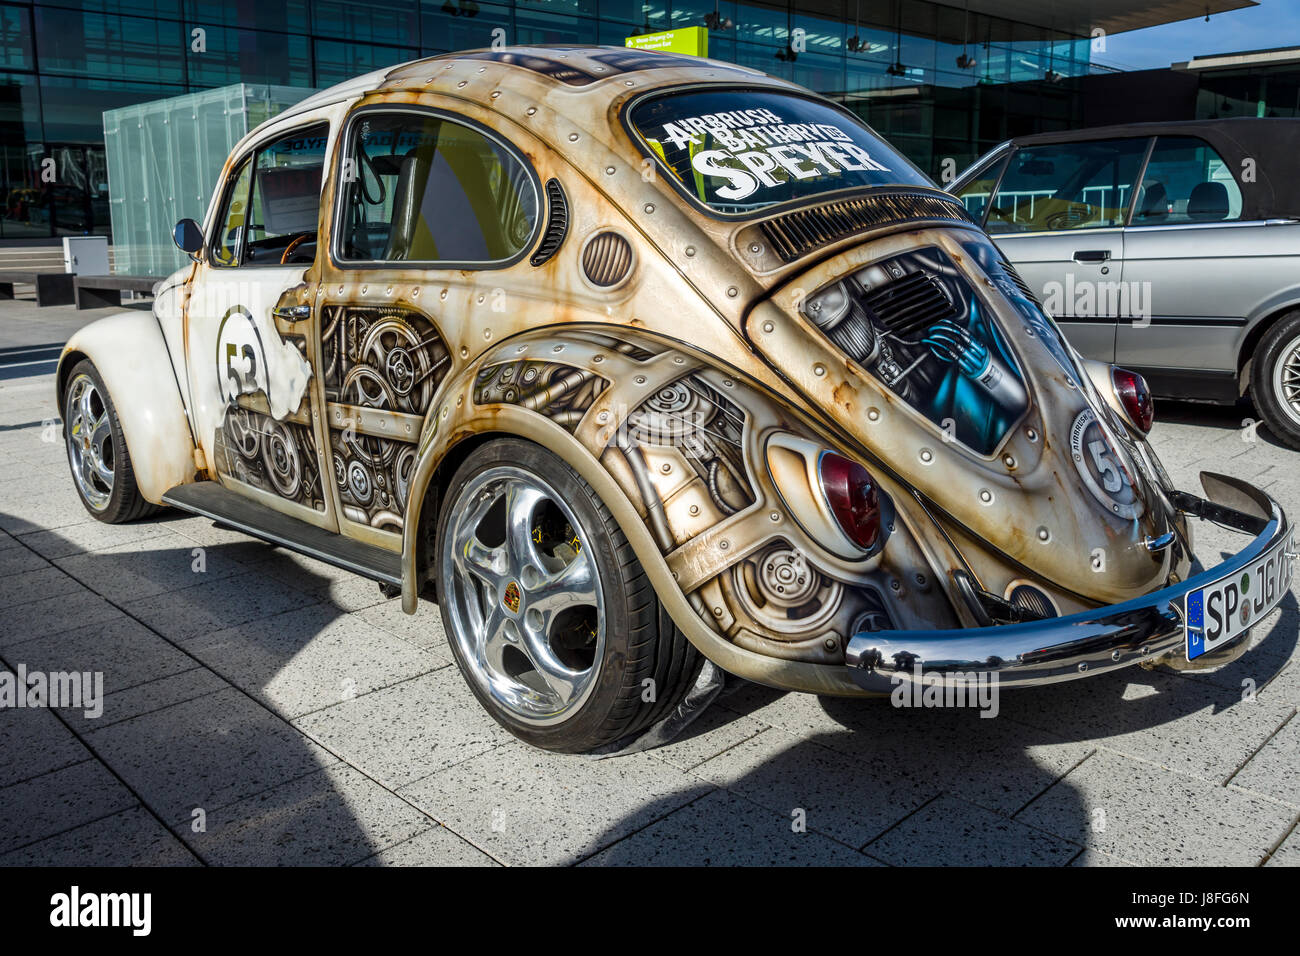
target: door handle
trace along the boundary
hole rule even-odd
[[[1078,263],[1100,263],[1108,261],[1111,257],[1110,250],[1082,250],[1074,252],[1073,257],[1074,261]]]
[[[284,307],[279,306],[272,308],[272,313],[274,317],[292,321],[301,321],[309,318],[311,314],[311,306],[304,304]]]

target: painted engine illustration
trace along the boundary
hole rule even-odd
[[[332,307],[325,309],[322,336],[323,377],[329,420],[330,459],[345,519],[395,533],[402,530],[418,439],[424,418],[438,386],[451,366],[443,336],[425,315],[406,309]]]
[[[608,385],[608,381],[590,371],[559,363],[529,360],[486,366],[479,374],[475,384],[474,399],[477,404],[511,404],[544,414],[551,420],[572,432],[593,402]]]
[[[255,392],[235,395],[228,406],[215,437],[216,470],[222,475],[318,512],[325,511],[325,494],[319,471],[319,459],[307,409],[309,401],[303,396],[298,407],[282,420],[272,417],[264,385]],[[300,353],[306,349],[305,340],[297,336],[285,336],[285,346]]]
[[[808,297],[803,313],[845,353],[940,428],[979,454],[990,456],[1029,408],[1028,393],[1014,356],[993,319],[947,254],[936,248],[925,248],[874,263]]]

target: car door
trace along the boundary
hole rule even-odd
[[[231,162],[206,226],[207,244],[191,281],[186,308],[186,350],[192,418],[203,454],[216,478],[225,486],[314,524],[332,529],[337,524],[321,479],[322,461],[312,364],[313,316],[310,306],[280,302],[288,289],[303,283],[305,271],[314,258],[322,179],[330,140],[330,123],[316,116],[270,134]]]
[[[1116,321],[1123,312],[1124,225],[1136,180],[1150,143],[1147,137],[1026,146],[1012,154],[987,210],[985,227],[1079,352],[1090,358],[1113,362]]]
[[[513,291],[530,276],[509,271],[522,258],[537,232],[540,185],[522,153],[491,130],[456,113],[420,107],[378,105],[355,111],[343,131],[341,169],[353,172],[341,178],[331,216],[329,254],[320,291],[321,364],[330,476],[339,505],[341,533],[393,551],[400,547],[418,441],[441,382],[464,358],[471,358],[492,339],[486,316],[502,320],[509,288],[514,318],[533,296]],[[471,320],[486,324],[481,334],[472,332]]]
[[[1273,233],[1264,222],[1241,222],[1242,191],[1231,168],[1206,141],[1193,136],[1159,136],[1143,176],[1141,192],[1125,237],[1125,280],[1143,307],[1117,328],[1116,362],[1146,373],[1161,394],[1231,400],[1236,398],[1236,339],[1249,311],[1280,287],[1278,263],[1268,254]]]

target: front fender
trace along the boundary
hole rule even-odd
[[[533,441],[561,457],[592,486],[622,529],[674,622],[701,652],[727,671],[773,686],[824,694],[861,694],[842,668],[844,642],[855,624],[881,609],[876,601],[883,590],[894,622],[929,620],[951,624],[946,601],[934,592],[938,581],[911,532],[911,516],[900,506],[888,549],[850,561],[827,547],[824,538],[808,532],[778,492],[765,460],[768,439],[779,431],[816,439],[814,432],[779,399],[684,344],[621,330],[618,341],[599,331],[570,328],[540,330],[507,340],[442,385],[426,420],[411,483],[403,540],[403,608],[413,613],[422,583],[419,564],[421,513],[434,472],[457,444],[487,434],[510,434]],[[741,565],[771,562],[774,549],[813,581],[807,601],[820,602],[821,612],[785,623],[741,592],[755,577]],[[655,418],[645,411],[655,402],[681,411]],[[920,582],[927,594],[909,594],[902,582]]]
[[[72,368],[83,358],[89,359],[99,372],[117,412],[141,495],[150,502],[159,503],[167,489],[196,480],[194,444],[171,359],[158,323],[150,312],[128,311],[101,318],[76,332],[64,347],[56,372],[56,400],[62,414],[63,394]]]

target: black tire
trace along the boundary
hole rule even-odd
[[[1258,345],[1252,360],[1250,381],[1252,402],[1273,435],[1289,447],[1300,450],[1300,411],[1288,412],[1284,397],[1279,394],[1274,380],[1280,364],[1285,363],[1300,345],[1300,312],[1293,312],[1283,317],[1271,328]]]
[[[139,492],[127,446],[116,410],[102,378],[91,361],[86,358],[74,366],[67,378],[62,399],[62,409],[65,438],[65,447],[78,496],[86,510],[98,520],[108,523],[122,523],[138,519],[157,512],[159,507],[144,499]],[[97,391],[111,432],[111,467],[113,474],[113,486],[105,502],[91,501],[76,474],[77,466],[73,456],[71,428],[74,416],[70,405],[74,390],[82,378],[88,378]]]
[[[450,645],[463,677],[485,709],[503,726],[525,742],[550,751],[573,753],[587,752],[641,732],[671,712],[685,696],[698,675],[704,661],[663,608],[650,581],[622,531],[591,486],[555,454],[533,443],[515,438],[492,440],[473,451],[457,470],[441,499],[436,541],[439,602]],[[584,548],[594,564],[604,598],[604,650],[596,664],[599,669],[584,702],[560,722],[543,727],[524,721],[480,687],[453,633],[457,619],[446,601],[442,542],[447,541],[450,520],[466,487],[485,473],[509,466],[540,478],[561,497],[585,532]],[[643,700],[648,685],[654,688],[653,700]]]

